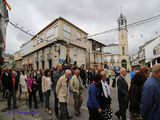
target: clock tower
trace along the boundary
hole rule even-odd
[[[118,19],[118,32],[119,48],[119,59],[120,67],[123,67],[127,69],[127,70],[131,70],[131,68],[128,52],[128,39],[127,35],[128,37],[127,22],[126,18],[122,13],[121,11],[120,17]]]

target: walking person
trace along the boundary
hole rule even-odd
[[[94,79],[92,83],[89,87],[88,93],[89,97],[88,95],[87,105],[89,112],[89,120],[99,120],[99,113],[102,113],[102,110],[100,106],[100,93],[101,95],[100,90],[98,84],[98,82],[99,84],[101,80],[101,76],[100,74],[96,74],[94,77]]]
[[[69,116],[67,106],[68,91],[69,87],[69,79],[71,75],[71,70],[66,70],[64,75],[61,77],[59,79],[57,83],[56,90],[57,96],[59,100],[60,104],[60,120],[67,120],[73,117],[71,116]]]
[[[51,113],[50,102],[50,96],[52,83],[51,78],[50,74],[51,76],[51,73],[49,69],[48,68],[45,72],[45,76],[42,77],[42,90],[45,95],[45,99],[46,97],[45,102],[45,107],[47,108],[45,108],[47,112],[51,115],[52,111]]]
[[[99,84],[100,94],[101,92],[100,101],[100,106],[102,110],[102,112],[101,119],[104,120],[111,120],[112,118],[111,102],[111,100],[110,93],[111,95],[109,87],[106,81],[106,75],[105,71],[101,71],[100,73],[102,77],[101,82]]]
[[[44,98],[42,88],[42,77],[39,70],[38,72],[37,70],[37,76],[35,77],[37,82],[37,88],[39,92],[39,96],[41,104],[41,106],[44,101]]]
[[[142,119],[147,120],[160,120],[160,101],[159,103],[160,99],[160,64],[158,63],[159,64],[155,64],[152,69],[152,74],[147,80],[144,84],[142,92],[142,95],[140,107],[140,112]]]
[[[106,81],[108,85],[110,84],[109,71],[109,67],[108,64],[106,70],[105,68],[106,76]]]
[[[34,73],[30,73],[30,76],[27,81],[27,84],[29,92],[29,107],[32,108],[32,95],[33,97],[36,110],[38,108],[37,104],[36,95],[36,85],[37,85],[36,81],[34,77]]]
[[[133,67],[130,73],[130,78],[132,81],[132,79],[135,74]]]
[[[72,78],[71,81],[71,88],[73,92],[74,106],[76,116],[79,117],[80,113],[81,114],[80,110],[83,100],[83,92],[84,90],[81,77],[80,76],[80,70],[78,69],[76,69],[75,74]]]
[[[69,86],[69,90],[67,102],[67,105],[69,105],[69,102],[71,95],[73,92],[71,89],[71,80],[75,73],[75,66],[74,69],[73,67],[71,71],[72,73],[70,77]]]
[[[5,98],[7,98],[8,92],[6,92],[6,89],[7,83],[6,83],[8,79],[10,76],[9,69],[5,69],[3,74],[2,75],[2,89],[3,93],[2,97]]]
[[[55,101],[55,115],[57,119],[60,119],[58,108],[58,101],[59,101],[57,97],[56,88],[57,83],[60,77],[64,75],[64,72],[62,70],[62,64],[57,64],[57,69],[54,73],[53,76],[53,82],[52,80],[53,84],[54,93]]]
[[[141,120],[140,111],[140,107],[141,97],[142,89],[144,84],[147,79],[147,77],[141,72],[137,72],[133,77],[131,83],[131,85],[129,91],[130,104],[129,108],[130,114],[130,120]]]
[[[117,87],[116,86],[116,78],[115,67],[114,67],[111,73],[111,79],[113,80],[112,85],[113,88]]]
[[[117,81],[118,93],[119,110],[114,114],[120,119],[121,116],[122,118],[122,120],[126,120],[126,111],[128,107],[128,96],[129,98],[128,91],[128,85],[126,79],[125,81],[125,77],[127,73],[126,69],[122,67],[120,70],[120,75]]]
[[[17,72],[13,71],[12,70],[11,75],[10,77],[9,75],[6,83],[6,92],[9,93],[8,98],[8,103],[7,101],[8,105],[8,109],[10,109],[11,105],[11,99],[13,96],[13,108],[16,109],[17,109],[16,102],[16,95],[18,88],[18,78],[16,77],[16,73]]]
[[[20,89],[21,91],[18,98],[19,100],[21,96],[21,92],[24,93],[25,93],[26,97],[26,101],[27,99],[27,76],[25,71],[23,69],[22,71],[22,75],[20,75]]]
[[[83,82],[83,84],[85,87],[86,88],[87,88],[86,83],[86,71],[84,69],[84,65],[81,65],[80,68],[80,76]]]

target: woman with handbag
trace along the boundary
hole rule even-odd
[[[102,111],[101,118],[99,119],[104,120],[111,120],[112,118],[111,102],[110,91],[109,87],[106,81],[106,75],[105,71],[101,71],[100,73],[102,77],[101,82],[99,84],[100,94],[101,92],[100,101],[100,106],[102,109]]]

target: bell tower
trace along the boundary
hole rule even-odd
[[[118,23],[118,32],[119,48],[119,57],[120,67],[123,67],[127,69],[127,70],[131,70],[130,61],[129,62],[128,47],[128,35],[127,24],[127,20],[125,16],[124,16],[122,12],[121,12],[120,16],[117,21]]]

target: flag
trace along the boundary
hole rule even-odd
[[[156,31],[155,32],[158,36],[158,31]]]
[[[134,37],[134,35],[130,36],[133,37]]]
[[[143,34],[141,34],[140,35],[143,39]]]
[[[3,0],[6,5],[7,6],[9,10],[11,10],[11,6],[5,1],[7,0]]]
[[[19,28],[22,30],[24,27]]]
[[[18,27],[18,23],[17,25],[16,23],[15,28]]]
[[[30,63],[29,59],[27,62],[27,66],[29,66],[29,61]]]

